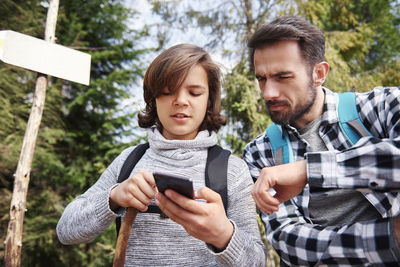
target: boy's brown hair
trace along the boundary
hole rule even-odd
[[[189,44],[179,44],[169,48],[156,57],[147,70],[144,77],[143,90],[144,100],[146,104],[145,110],[138,114],[138,122],[140,127],[144,128],[148,128],[154,125],[161,131],[162,126],[157,115],[156,104],[156,98],[160,96],[163,89],[167,87],[170,92],[175,92],[183,83],[190,69],[199,63],[203,67],[207,74],[209,90],[209,95],[206,114],[204,119],[198,130],[200,131],[206,129],[210,131],[218,131],[226,122],[225,118],[220,114],[221,72],[219,66],[213,62],[209,54],[203,48]]]

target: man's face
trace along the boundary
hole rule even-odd
[[[307,120],[312,121],[307,116],[314,103],[316,96],[316,90],[313,85],[312,71],[308,66],[301,56],[299,47],[297,42],[289,40],[287,41],[280,41],[270,45],[255,50],[254,57],[254,62],[256,77],[259,83],[260,90],[262,91],[271,119],[276,123],[281,124],[291,124],[295,126],[301,121]]]

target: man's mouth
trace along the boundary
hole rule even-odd
[[[287,102],[285,101],[267,101],[266,104],[269,110],[271,111],[280,110],[286,107],[287,106],[289,106]]]

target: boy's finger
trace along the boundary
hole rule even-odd
[[[195,198],[198,199],[203,199],[207,201],[207,203],[215,203],[222,202],[221,196],[218,193],[207,187],[203,187],[195,192]]]
[[[156,183],[154,177],[152,173],[148,171],[143,169],[143,170],[138,171],[143,175],[144,178],[151,186],[156,187]]]
[[[172,201],[162,193],[158,192],[156,196],[156,203],[165,214],[166,215],[172,220],[182,225],[186,223],[185,218],[185,216],[188,211],[185,210],[180,207],[175,203]]]

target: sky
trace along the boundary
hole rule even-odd
[[[125,0],[126,7],[141,11],[141,14],[131,19],[132,29],[141,29],[145,24],[158,23],[162,23],[161,19],[156,15],[152,14],[151,7],[147,0]],[[207,37],[201,31],[190,28],[184,35],[180,30],[176,29],[170,29],[174,34],[168,43],[167,41],[166,47],[181,43],[190,43],[195,44],[200,46],[204,46],[207,42]],[[214,60],[222,64],[228,68],[232,67],[232,63],[223,58],[221,54],[215,51],[209,51]],[[147,42],[142,45],[150,47],[155,45],[155,38],[153,39],[153,43],[151,43],[151,37],[148,44]],[[195,3],[195,1],[192,2]]]

